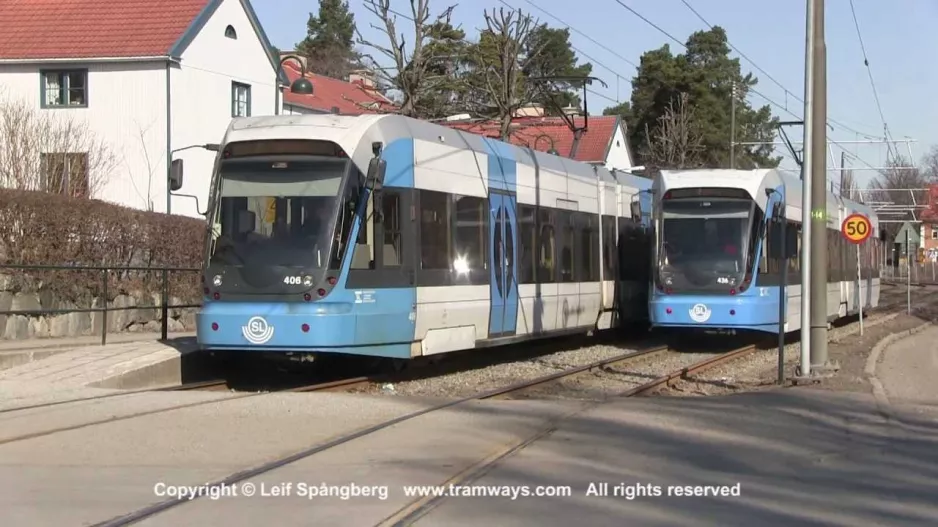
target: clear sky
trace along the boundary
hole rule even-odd
[[[681,47],[620,4],[625,4],[682,42],[694,31],[708,28],[681,0],[496,0],[464,0],[455,8],[454,19],[471,36],[484,26],[483,10],[508,6],[524,10],[552,26],[570,26],[572,44],[580,50],[581,61],[593,62],[593,74],[609,84],[607,89],[595,83],[588,97],[591,115],[630,96],[635,67],[642,53],[670,42],[673,52],[683,52]],[[916,162],[938,139],[938,110],[931,93],[938,84],[938,69],[932,59],[938,47],[935,23],[938,18],[938,3],[934,0],[853,0],[860,30],[886,122],[894,139],[913,138],[912,151]],[[804,99],[805,0],[686,0],[708,23],[726,28],[730,43],[779,82],[774,82],[743,58],[743,71],[751,71],[760,79],[756,89],[779,105],[772,111],[784,120],[800,120],[804,106],[794,98]],[[827,133],[831,141],[853,141],[867,139],[856,132],[882,138],[884,124],[877,107],[848,0],[826,0],[826,40],[828,52],[828,116],[835,121]],[[318,0],[254,0],[254,6],[271,42],[281,49],[291,49],[305,36],[307,15],[318,10]],[[844,145],[848,152],[847,167],[881,166],[887,159],[885,145]],[[364,38],[381,42],[382,34],[369,26],[378,20],[364,8],[363,0],[348,0]],[[410,13],[410,0],[392,0],[392,8],[402,13]],[[431,13],[437,13],[453,2],[430,0]],[[792,141],[801,141],[803,132],[801,126],[788,128]],[[409,33],[409,22],[401,19],[398,23],[406,37]],[[753,105],[769,104],[754,94],[749,98]],[[859,172],[862,186],[873,171]],[[836,144],[832,149],[839,165],[841,149]],[[783,167],[795,167],[794,162],[786,158]],[[906,144],[899,145],[907,157]]]

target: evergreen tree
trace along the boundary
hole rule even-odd
[[[340,79],[346,79],[350,71],[360,68],[360,55],[354,48],[354,39],[356,27],[354,16],[351,12],[347,1],[339,0],[320,0],[318,16],[311,12],[307,24],[307,37],[296,46],[297,53],[307,58],[309,70],[317,74]]]
[[[569,40],[569,28],[551,28],[542,23],[533,30],[525,43],[525,55],[528,60],[524,72],[525,77],[549,77],[554,76],[581,77],[590,76],[593,66],[589,63],[577,65],[578,60]],[[573,83],[565,81],[553,81],[548,83],[539,83],[542,89],[534,92],[532,102],[541,105],[548,115],[559,115],[559,109],[570,106],[579,107],[580,99],[575,90],[582,88],[582,83]]]
[[[647,143],[649,137],[655,137],[657,128],[670,107],[677,103],[685,93],[688,106],[693,109],[694,127],[700,135],[702,145],[701,162],[706,167],[730,167],[731,111],[734,83],[736,91],[736,142],[771,141],[775,135],[778,119],[773,117],[768,106],[755,109],[746,100],[746,96],[757,81],[751,74],[742,75],[739,59],[731,59],[725,31],[718,26],[710,30],[694,32],[687,41],[685,54],[673,55],[667,45],[647,52],[642,56],[638,72],[634,79],[628,118],[631,148],[637,153],[653,150]],[[736,168],[777,167],[782,157],[774,156],[773,145],[736,147]]]
[[[619,116],[627,123],[630,121],[632,113],[631,106],[629,101],[624,101],[614,106],[603,109],[603,116]]]
[[[417,114],[426,119],[436,119],[455,114],[462,113],[466,100],[468,88],[465,79],[469,48],[465,33],[462,29],[453,26],[448,16],[427,26],[427,41],[424,48],[427,58],[424,82],[427,87],[426,92],[416,104]]]

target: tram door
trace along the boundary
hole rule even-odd
[[[490,324],[489,337],[511,336],[516,333],[519,296],[518,285],[518,273],[515,260],[518,254],[518,225],[514,197],[496,190],[490,190],[490,235],[489,239],[490,297]]]

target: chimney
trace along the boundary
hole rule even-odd
[[[526,105],[519,108],[515,111],[514,117],[544,117],[544,110],[542,106],[538,104],[532,103]]]
[[[350,72],[348,82],[353,83],[359,83],[366,88],[374,88],[376,84],[373,72],[366,70],[356,70]]]

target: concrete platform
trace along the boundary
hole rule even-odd
[[[889,397],[887,404],[870,394],[847,394],[799,388],[715,398],[648,398],[615,401],[556,421],[581,409],[580,402],[502,401],[477,402],[426,415],[285,466],[232,487],[227,496],[194,500],[138,523],[151,526],[204,525],[374,525],[388,519],[408,519],[400,510],[414,511],[416,485],[466,484],[509,493],[543,486],[566,495],[549,497],[451,497],[425,509],[417,525],[938,525],[938,419],[919,411],[935,403],[931,390],[905,394],[906,385],[936,378],[938,366],[924,350],[933,350],[936,334],[926,331],[884,350],[875,372]],[[166,488],[193,487],[384,420],[426,407],[433,401],[336,393],[272,394],[226,401],[227,394],[184,393],[143,393],[88,403],[0,414],[0,430],[19,436],[51,425],[199,400],[207,404],[0,445],[0,512],[6,525],[90,525],[166,499]],[[374,486],[374,496],[300,497],[301,484],[338,490]],[[724,486],[739,496],[668,496],[668,488]],[[496,458],[539,434],[544,435],[472,479],[481,461]]]
[[[60,388],[91,387],[124,389],[145,388],[183,382],[188,365],[196,356],[197,344],[195,338],[190,336],[171,338],[165,342],[158,341],[152,337],[148,339],[128,339],[104,346],[85,343],[47,343],[35,342],[17,349],[0,349],[0,358],[7,364],[18,364],[0,370],[0,381],[14,381],[22,383],[39,383]]]
[[[82,347],[101,346],[101,336],[92,336],[73,337],[63,338],[46,338],[15,340],[0,340],[0,370],[6,369],[49,357],[56,354]],[[116,333],[107,335],[106,345],[121,344],[135,342],[146,342],[159,341],[161,333]],[[186,332],[184,333],[168,333],[168,339],[175,340],[195,337],[195,332]]]

